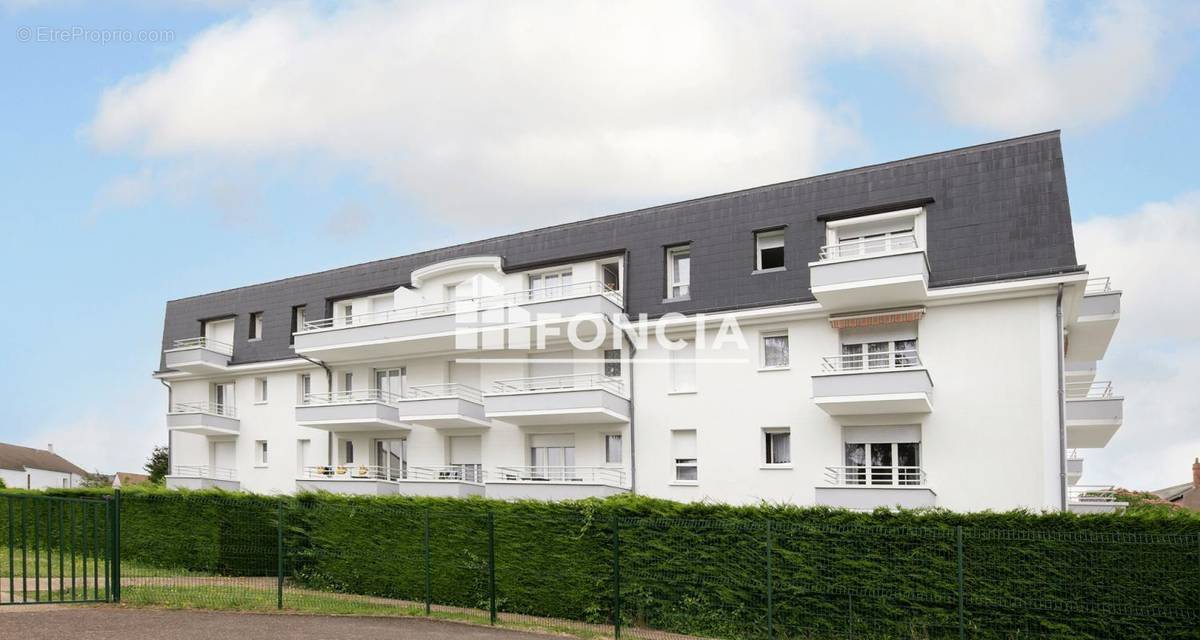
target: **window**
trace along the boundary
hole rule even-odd
[[[390,480],[407,478],[407,439],[382,439],[375,441],[375,465],[380,467],[379,472],[384,478]]]
[[[311,439],[298,439],[296,449],[296,466],[299,473],[304,474],[311,465]]]
[[[355,308],[353,302],[343,302],[335,305],[334,310],[335,319],[340,320],[339,326],[353,325],[354,321],[353,317]]]
[[[621,289],[620,262],[612,262],[601,264],[601,270],[602,282],[607,290],[619,292]]]
[[[376,389],[380,391],[384,398],[399,399],[403,397],[406,384],[406,369],[402,367],[401,368],[385,369],[377,369],[375,372]]]
[[[213,383],[211,390],[211,400],[214,405],[215,412],[219,415],[230,415],[233,411],[235,407],[235,398],[236,396],[234,383]]]
[[[619,434],[609,434],[604,436],[605,448],[605,460],[606,464],[618,464],[622,463],[623,455],[623,449],[622,436]]]
[[[844,445],[845,483],[855,485],[923,485],[920,454],[920,429],[916,426],[882,426],[878,427],[848,427],[844,429]]]
[[[764,463],[770,465],[774,464],[781,465],[791,463],[790,450],[790,429],[766,429],[764,432]]]
[[[248,334],[248,339],[252,341],[261,340],[263,328],[263,312],[259,311],[260,312],[252,312],[250,315]]]
[[[265,440],[257,440],[255,443],[255,464],[259,466],[264,466],[268,464],[268,442]]]
[[[676,393],[690,393],[696,391],[696,378],[695,345],[694,341],[688,341],[684,348],[670,351],[671,392]]]
[[[756,270],[765,270],[780,269],[785,267],[784,241],[784,229],[777,229],[768,231],[761,231],[756,233]]]
[[[353,441],[348,440],[344,442],[344,464],[350,464],[354,463],[354,445]]]
[[[310,398],[309,397],[312,392],[312,375],[307,373],[298,375],[297,394],[297,404],[308,404]]]
[[[306,313],[305,306],[301,305],[292,307],[291,322],[291,333],[293,334],[303,330],[304,328]],[[289,344],[294,344],[294,335],[289,337]]]
[[[570,434],[540,434],[531,436],[530,443],[530,460],[535,478],[549,480],[572,480],[576,478],[574,436]]]
[[[920,365],[916,339],[904,339],[902,340],[884,340],[856,343],[844,343],[841,347],[842,370],[883,369],[915,367]]]
[[[672,439],[671,448],[676,482],[698,482],[698,462],[696,440],[696,429],[686,430],[672,430],[671,435]]]
[[[687,298],[690,294],[690,245],[684,245],[666,249],[667,275],[667,299]]]
[[[789,342],[789,338],[786,332],[772,335],[764,335],[762,339],[763,368],[786,368],[790,365]]]
[[[531,299],[538,300],[559,297],[567,294],[572,280],[572,270],[560,271],[529,275],[529,286]]]
[[[353,391],[353,373],[348,371],[343,373],[343,391],[348,392]]]
[[[268,400],[268,378],[255,378],[255,401],[258,403],[266,403]]]
[[[604,351],[604,376],[616,378],[621,376],[621,359],[622,355],[620,349],[610,349]]]
[[[853,258],[915,249],[924,245],[924,211],[921,207],[826,222],[826,244],[821,253],[821,259]]]

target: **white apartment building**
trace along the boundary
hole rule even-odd
[[[238,489],[265,493],[320,492],[559,499],[631,492],[682,501],[769,502],[854,508],[939,506],[962,511],[1011,508],[1105,510],[1114,506],[1104,489],[1078,486],[1083,462],[1076,451],[1106,446],[1122,422],[1122,398],[1094,377],[1119,320],[1121,294],[1076,261],[1059,135],[1051,132],[541,229],[289,279],[168,302],[158,378],[169,387],[170,487]]]

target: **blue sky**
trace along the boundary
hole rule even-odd
[[[1127,395],[1126,425],[1107,450],[1090,454],[1085,480],[1150,488],[1186,480],[1192,455],[1200,455],[1200,431],[1186,419],[1198,413],[1198,329],[1164,321],[1163,307],[1200,312],[1200,283],[1194,269],[1200,213],[1194,151],[1200,144],[1200,57],[1195,47],[1199,14],[1181,4],[1122,5],[1014,2],[998,10],[949,4],[921,16],[893,8],[865,13],[853,3],[807,7],[726,4],[324,3],[0,0],[0,186],[5,224],[0,256],[14,307],[0,321],[0,383],[16,401],[4,404],[0,440],[41,446],[51,441],[82,465],[111,471],[138,467],[152,443],[164,441],[162,387],[153,379],[165,300],[443,245],[561,220],[578,218],[1057,128],[1061,129],[1081,259],[1128,291],[1122,328],[1102,369]],[[85,30],[81,35],[48,39],[48,28]],[[98,42],[128,34],[134,42]]]

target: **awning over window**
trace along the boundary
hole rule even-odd
[[[920,319],[925,313],[925,308],[910,309],[876,312],[865,314],[857,314],[845,316],[831,316],[830,320],[831,326],[835,329],[842,329],[872,327],[893,324],[914,322]]]

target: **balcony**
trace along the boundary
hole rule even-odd
[[[583,316],[611,316],[624,310],[621,295],[599,282],[584,282],[567,285],[520,291],[501,295],[461,299],[377,312],[305,322],[294,337],[294,348],[297,353],[333,363],[453,351],[465,344],[476,345],[482,332],[515,326],[559,323],[565,325],[569,320]]]
[[[493,392],[483,395],[485,414],[489,419],[497,419],[521,426],[536,425],[602,424],[628,423],[631,404],[625,394],[623,380],[598,374],[574,374],[568,375],[500,380],[495,382]]]
[[[490,424],[485,416],[482,391],[469,386],[455,383],[445,384],[421,385],[409,387],[398,401],[399,421],[438,428],[485,427]]]
[[[1100,448],[1105,446],[1120,427],[1123,420],[1123,398],[1114,394],[1111,382],[1099,381],[1098,382],[1066,383],[1066,422],[1068,446],[1072,448]]]
[[[925,414],[931,412],[932,381],[916,350],[832,356],[822,358],[821,372],[812,376],[814,402],[830,416],[852,416],[894,414]]]
[[[1103,359],[1120,318],[1121,291],[1112,289],[1109,278],[1098,278],[1087,281],[1077,320],[1070,328],[1068,336],[1068,358],[1073,361],[1091,361]]]
[[[623,468],[591,466],[507,466],[496,468],[487,479],[487,494],[488,498],[507,499],[565,500],[609,496],[627,492],[626,473]]]
[[[1067,460],[1067,480],[1069,485],[1073,485],[1077,484],[1083,473],[1083,465],[1084,459],[1076,454],[1077,453],[1073,451],[1069,453]]]
[[[305,467],[296,482],[298,491],[335,493],[350,495],[394,495],[440,497],[483,496],[485,475],[479,465],[417,466],[405,465],[401,468],[354,464]]]
[[[1073,513],[1082,514],[1105,513],[1111,513],[1119,511],[1127,507],[1129,503],[1119,500],[1114,487],[1110,486],[1088,485],[1075,485],[1068,488],[1068,510]]]
[[[932,507],[936,505],[936,493],[927,485],[926,474],[920,467],[910,466],[827,466],[825,473],[826,485],[815,487],[817,505],[863,511],[883,507],[899,507],[909,509]]]
[[[205,465],[173,465],[172,470],[165,478],[166,487],[170,489],[186,489],[190,490],[219,489],[229,491],[238,491],[240,486],[235,469]]]
[[[166,368],[190,373],[203,374],[223,371],[227,368],[233,352],[232,346],[223,342],[204,337],[176,340],[171,348],[164,351],[164,359]]]
[[[869,238],[847,241],[822,247],[819,261],[809,263],[811,292],[823,308],[832,311],[885,308],[921,302],[927,298],[929,273],[925,250],[918,246],[916,235],[909,233],[876,238]]]
[[[174,404],[167,416],[167,425],[170,430],[206,436],[219,436],[238,435],[240,431],[240,423],[234,407],[210,402],[184,402]]]
[[[305,403],[295,408],[295,418],[298,425],[339,432],[355,431],[410,430],[399,419],[397,404],[399,397],[377,389],[308,394],[305,398]]]

